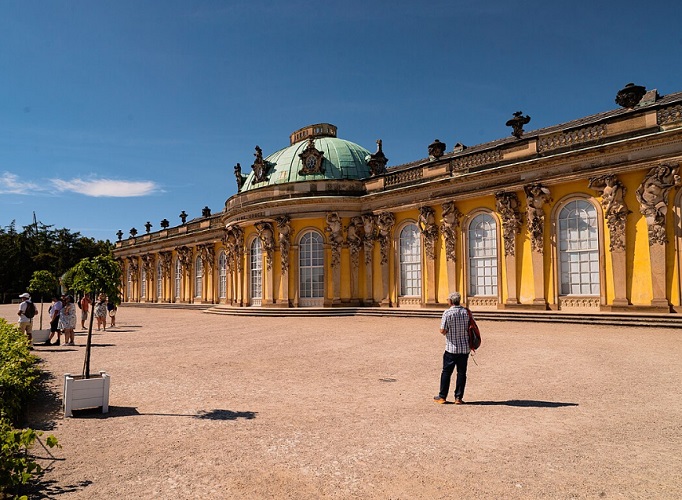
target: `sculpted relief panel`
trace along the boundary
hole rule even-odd
[[[610,234],[610,251],[625,251],[625,243],[626,221],[628,214],[631,213],[624,200],[626,192],[626,188],[622,182],[613,174],[609,174],[601,176],[590,178],[588,183],[588,187],[596,191],[602,196],[601,204]]]
[[[650,246],[657,244],[661,245],[666,243],[665,225],[668,205],[668,195],[673,187],[679,187],[682,183],[677,171],[679,165],[662,164],[657,167],[651,169],[645,177],[636,192],[637,199],[640,204],[640,211],[647,221],[649,241]]]
[[[552,201],[549,189],[541,184],[532,184],[524,186],[524,191],[526,195],[527,203],[526,213],[531,242],[531,247],[534,252],[542,253],[544,248],[544,223],[545,219],[544,206]]]
[[[447,202],[442,204],[442,218],[440,227],[445,243],[446,260],[454,262],[456,261],[456,231],[459,226],[462,214],[455,206],[454,202]]]

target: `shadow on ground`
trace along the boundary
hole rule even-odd
[[[468,405],[493,406],[531,407],[542,408],[556,408],[563,407],[578,406],[578,403],[554,402],[548,401],[526,400],[508,400],[504,401],[469,401],[465,403]]]
[[[142,413],[138,411],[136,407],[109,406],[109,413],[102,413],[100,408],[96,408],[73,411],[74,418],[108,419],[112,418],[138,416],[151,416],[182,417],[209,420],[223,420],[252,419],[256,418],[257,412],[247,411],[236,411],[217,409],[206,411],[202,410],[195,414],[150,413]]]

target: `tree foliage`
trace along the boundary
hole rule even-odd
[[[44,270],[34,271],[34,272],[28,287],[28,291],[33,295],[39,297],[41,302],[40,315],[40,329],[42,329],[43,319],[43,304],[45,296],[48,296],[53,293],[56,293],[59,283],[56,277],[51,272]]]
[[[108,296],[111,301],[118,302],[119,288],[121,281],[122,272],[119,264],[114,260],[111,255],[83,259],[68,272],[71,283],[71,288],[76,291],[90,294],[94,304],[96,295],[103,294]],[[87,340],[83,376],[88,379],[90,375],[90,360],[93,314],[91,316]]]
[[[72,232],[67,228],[58,229],[37,221],[18,231],[14,221],[8,226],[0,228],[0,302],[5,303],[25,291],[34,272],[38,270],[45,270],[58,278],[82,259],[99,255],[110,255],[114,245],[109,242],[81,236],[79,232]]]

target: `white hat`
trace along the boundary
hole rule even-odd
[[[28,298],[26,299],[30,298],[30,294],[26,293],[22,293],[22,294],[18,296],[21,298]]]

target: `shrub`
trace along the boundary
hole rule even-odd
[[[28,340],[24,334],[15,326],[7,323],[4,319],[0,318],[0,418],[4,418],[14,425],[18,425],[28,401],[36,392],[39,372],[35,365],[37,361],[36,357],[30,354]]]

